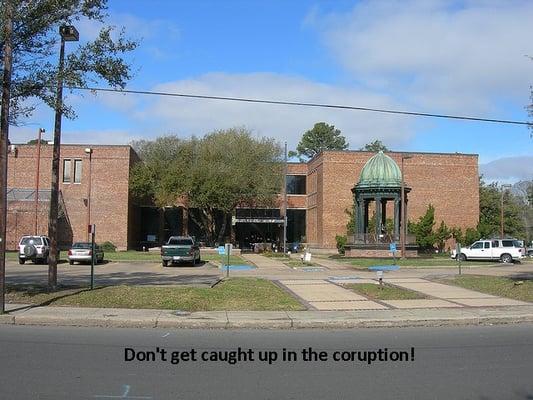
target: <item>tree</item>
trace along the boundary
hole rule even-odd
[[[452,237],[452,230],[448,228],[444,222],[445,221],[441,221],[441,223],[437,229],[434,234],[435,238],[435,242],[440,253],[442,253],[445,249],[445,247],[446,241]]]
[[[188,208],[198,210],[198,219],[194,213],[188,214],[192,219],[205,233],[208,244],[222,241],[228,219],[237,207],[273,206],[283,182],[283,159],[281,146],[270,138],[255,139],[250,132],[242,128],[214,131],[200,139],[194,138],[186,140],[175,137],[161,137],[152,142],[145,141],[134,143],[134,147],[138,149],[142,162],[133,167],[130,181],[133,194],[140,198],[148,199],[160,207],[177,205],[180,200],[186,202]],[[223,224],[216,233],[216,216],[220,213],[224,213]]]
[[[329,125],[324,122],[317,122],[311,130],[306,131],[303,135],[295,151],[289,152],[289,157],[299,156],[300,160],[310,159],[325,150],[343,150],[347,149],[349,145],[346,141],[345,137],[341,135],[341,131],[332,125]]]
[[[32,139],[27,142],[28,145],[35,145],[39,143],[39,141],[41,145],[45,145],[48,144],[48,141],[43,139],[40,139],[40,141],[37,139]]]
[[[521,216],[521,208],[520,203],[516,196],[506,190],[495,182],[487,185],[480,176],[479,185],[480,207],[480,219],[477,228],[480,237],[485,238],[500,237],[501,215],[501,199],[503,190],[504,218],[504,226],[505,234],[517,238],[523,238],[525,234],[524,220]]]
[[[364,151],[377,152],[381,151],[385,152],[390,150],[379,140],[376,140],[372,142],[367,144],[359,149],[360,151]]]
[[[425,214],[421,217],[417,223],[411,223],[410,230],[412,232],[416,235],[416,241],[418,246],[423,250],[428,250],[432,249],[436,239],[435,235],[433,231],[433,227],[435,223],[434,216],[435,209],[434,209],[433,205],[429,204]]]
[[[31,115],[37,102],[28,100],[37,99],[54,108],[58,75],[57,60],[57,45],[60,39],[58,31],[59,25],[72,24],[82,19],[104,23],[107,0],[36,0],[32,1],[18,0],[10,0],[14,7],[12,47],[13,51],[13,66],[10,109],[10,122],[14,124]],[[123,29],[115,33],[113,27],[104,25],[95,40],[84,42],[67,55],[62,78],[66,86],[86,87],[90,83],[105,82],[113,87],[123,88],[132,75],[130,65],[122,57],[137,47],[138,43],[126,38]],[[73,108],[63,104],[63,114],[70,118],[76,117]],[[0,6],[3,11],[8,0],[0,0]],[[0,22],[3,33],[5,18],[1,18]],[[5,42],[2,33],[1,42]]]

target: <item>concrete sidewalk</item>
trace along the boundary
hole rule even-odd
[[[398,309],[351,311],[270,311],[263,312],[243,311],[224,311],[181,313],[169,310],[137,309],[84,308],[66,307],[30,307],[26,305],[9,304],[8,314],[0,315],[0,324],[102,327],[169,328],[207,328],[230,329],[244,328],[261,329],[322,328],[359,328],[429,326],[457,326],[487,324],[500,324],[526,322],[533,323],[533,305],[519,306],[462,308],[456,309]]]

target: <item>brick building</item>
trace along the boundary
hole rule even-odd
[[[76,145],[62,144],[61,152],[59,184],[60,192],[60,214],[58,230],[60,247],[64,248],[74,241],[85,241],[87,237],[89,182],[91,176],[90,207],[90,222],[96,224],[97,242],[111,241],[120,249],[124,250],[133,246],[136,236],[137,225],[135,222],[136,212],[129,193],[129,172],[132,165],[137,161],[138,157],[131,147],[126,145]],[[35,191],[37,183],[37,145],[14,145],[8,155],[8,203],[7,226],[7,249],[15,249],[21,236],[31,234],[47,234],[51,179],[52,145],[40,145],[39,187],[37,209],[35,205]],[[91,157],[85,150],[92,149]]]
[[[189,233],[201,239],[202,233],[182,207],[155,208],[149,205],[136,206],[129,193],[129,173],[132,165],[140,159],[129,145],[68,145],[61,146],[60,181],[60,203],[59,240],[62,248],[75,241],[86,240],[89,171],[91,175],[91,223],[97,224],[97,242],[111,241],[119,250],[137,249],[143,246],[158,245],[171,235]],[[344,210],[353,208],[354,201],[352,189],[358,181],[362,168],[375,153],[356,151],[325,151],[306,163],[289,163],[287,177],[287,242],[307,242],[312,248],[336,249],[335,236],[346,234],[346,227],[349,217]],[[421,153],[402,153],[386,153],[400,165],[402,155],[411,156],[404,164],[405,183],[411,188],[407,210],[407,219],[413,221],[424,214],[429,203],[434,205],[437,225],[442,220],[450,227],[476,227],[479,217],[478,156],[469,154]],[[37,218],[37,234],[47,234],[48,209],[50,193],[52,145],[42,145],[40,159],[39,203],[35,211],[36,164],[37,145],[18,145],[8,156],[8,222],[7,247],[13,250],[22,235],[33,234]],[[228,225],[225,239],[233,238],[237,245],[243,247],[254,241],[279,243],[283,237],[282,196],[279,196],[277,207],[269,209],[238,209]],[[90,161],[85,148],[93,149]]]
[[[402,154],[412,157],[404,161],[404,178],[406,185],[411,188],[407,210],[407,220],[415,221],[425,213],[429,204],[435,206],[435,219],[438,225],[442,219],[448,227],[475,227],[479,221],[478,156],[473,154],[423,153],[406,153],[386,152],[400,166]],[[356,151],[327,151],[320,154],[307,164],[307,203],[306,240],[312,247],[335,248],[335,235],[346,233],[346,225],[348,218],[344,210],[353,208],[354,201],[352,189],[359,180],[360,173],[366,162],[376,153]]]

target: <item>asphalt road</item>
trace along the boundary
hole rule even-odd
[[[241,331],[205,330],[118,329],[0,326],[0,398],[9,399],[306,399],[533,399],[533,324],[460,328],[438,328],[288,331],[245,330]],[[202,354],[209,357],[240,348],[242,352],[241,361],[231,364],[225,361],[201,361]],[[162,362],[161,351],[157,353],[157,361],[125,361],[126,353],[156,351],[157,347],[167,351]],[[328,357],[327,361],[302,361],[302,350],[310,348]],[[333,357],[344,351],[366,357],[366,361],[332,361]],[[283,349],[296,353],[297,361],[282,361]],[[264,358],[280,357],[271,363],[259,360],[260,354]],[[385,357],[385,347],[390,361],[378,361],[379,356]],[[391,361],[393,357],[404,357],[407,361]],[[255,361],[244,361],[244,356],[253,357]],[[175,356],[178,363],[172,364],[172,352]]]

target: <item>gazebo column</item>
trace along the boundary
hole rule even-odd
[[[364,222],[363,233],[367,234],[367,230],[369,222],[369,206],[370,200],[368,199],[364,199]]]
[[[355,214],[356,220],[356,228],[357,234],[365,233],[364,232],[364,221],[363,210],[364,212],[363,204],[364,200],[363,198],[359,196],[358,199],[356,196],[356,211],[355,209],[356,215]]]
[[[382,224],[381,215],[382,205],[382,201],[381,197],[377,196],[376,196],[375,200],[376,204],[375,210],[376,234],[377,241],[379,241],[379,235],[381,234]]]
[[[381,215],[382,227],[385,227],[386,229],[386,222],[387,214],[386,210],[387,200],[386,198],[382,198],[381,201]]]
[[[394,200],[394,237],[396,241],[399,236],[400,230],[400,200],[396,197]]]

